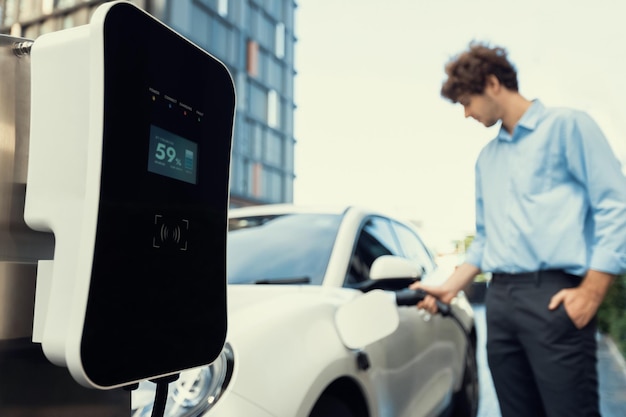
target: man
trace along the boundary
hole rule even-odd
[[[411,288],[422,288],[444,302],[448,302],[481,271],[493,273],[486,298],[487,342],[488,360],[503,417],[554,417],[599,416],[599,407],[596,362],[596,313],[615,276],[626,273],[626,181],[619,163],[599,127],[587,114],[572,109],[546,108],[539,100],[529,101],[518,92],[517,75],[503,48],[471,43],[468,49],[451,60],[446,66],[447,79],[442,86],[441,96],[463,105],[466,117],[471,117],[488,127],[501,122],[500,132],[481,152],[476,163],[476,236],[466,255],[466,260],[441,286],[435,287],[416,283]],[[428,297],[417,306],[436,313],[435,298]]]

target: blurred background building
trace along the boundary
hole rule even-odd
[[[294,19],[297,5],[295,0],[135,0],[131,2],[142,8],[222,61],[230,70],[236,86],[237,106],[231,168],[231,207],[268,203],[293,202],[294,166],[294,114],[295,110],[294,89],[295,70],[294,59],[295,42]],[[64,29],[88,23],[92,13],[101,4],[107,2],[102,0],[0,0],[0,33],[31,39],[48,32]]]

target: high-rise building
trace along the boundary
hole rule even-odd
[[[237,103],[231,170],[231,206],[287,202],[293,202],[294,164],[294,114],[295,110],[294,91],[295,68],[294,63],[295,38],[294,23],[296,0],[135,0],[131,1],[168,25],[222,61],[229,69],[236,85]],[[107,1],[99,0],[0,0],[0,33],[33,39],[42,34],[87,23],[96,7]]]

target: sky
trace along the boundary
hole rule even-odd
[[[518,71],[520,94],[529,99],[540,99],[545,105],[574,107],[587,111],[600,125],[618,157],[626,168],[626,108],[620,105],[626,95],[626,24],[626,1],[615,0],[385,0],[299,0],[296,15],[296,65],[295,162],[294,203],[308,205],[358,205],[382,211],[418,222],[435,250],[447,251],[451,241],[474,233],[474,164],[482,147],[497,134],[498,126],[487,128],[472,119],[465,119],[462,106],[449,103],[440,97],[445,63],[475,39],[505,47]]]

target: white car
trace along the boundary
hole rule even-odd
[[[396,294],[417,279],[431,283],[446,278],[448,273],[439,271],[431,255],[411,225],[383,215],[352,207],[336,211],[300,208],[288,204],[234,209],[230,212],[228,242],[228,327],[227,342],[221,355],[212,365],[183,372],[179,380],[170,384],[166,417],[402,417],[435,416],[476,417],[478,388],[475,352],[476,337],[471,306],[462,292],[451,304],[452,317],[431,316],[413,305],[401,306],[396,305]],[[145,382],[133,394],[133,416],[149,416],[154,399],[154,384]]]

